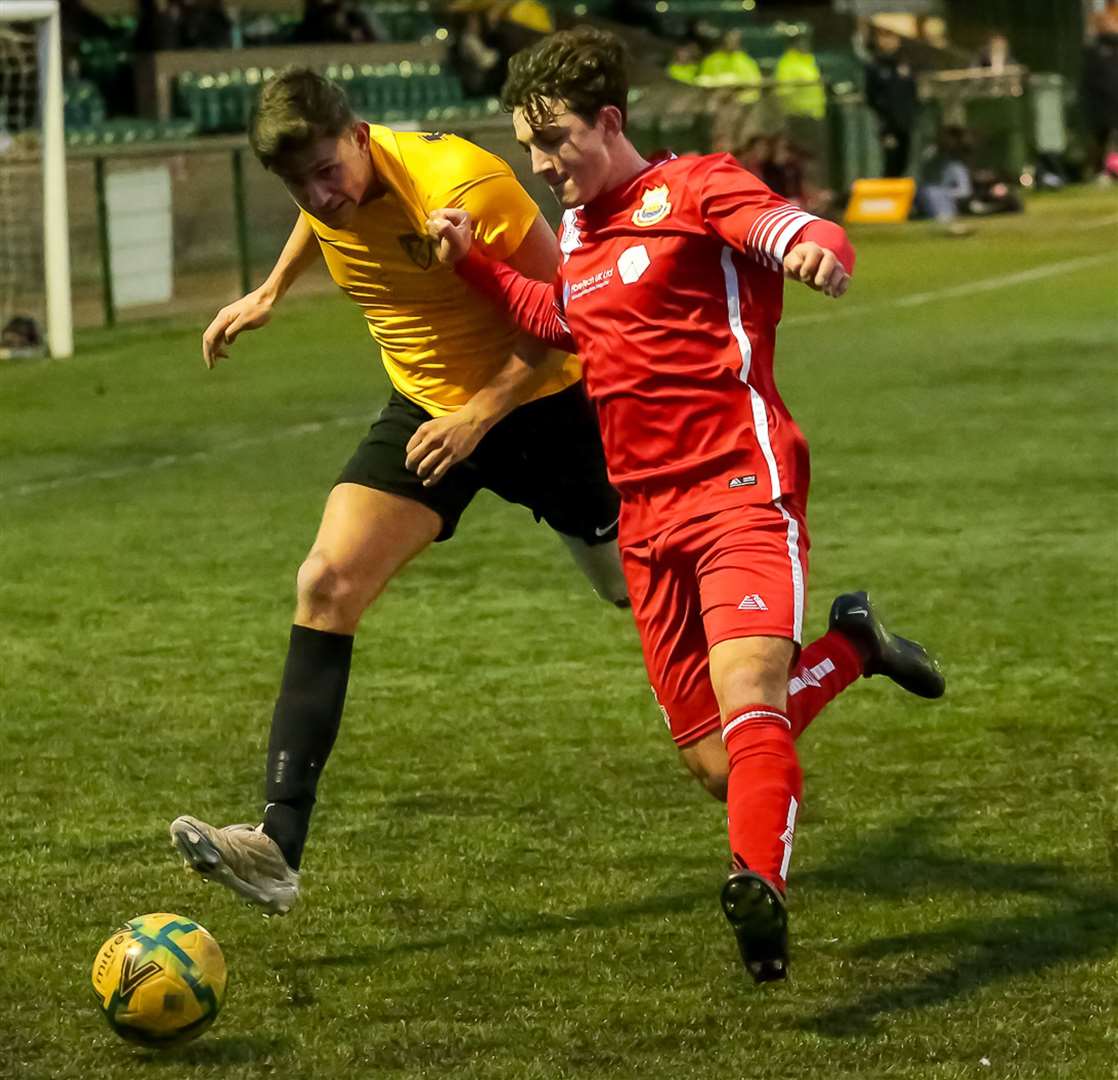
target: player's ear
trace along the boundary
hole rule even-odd
[[[368,125],[363,121],[357,121],[352,128],[351,135],[355,144],[360,150],[364,151],[368,149],[370,139]]]
[[[601,129],[604,136],[609,137],[615,137],[623,132],[623,122],[621,112],[616,106],[608,105],[600,109],[597,122]]]

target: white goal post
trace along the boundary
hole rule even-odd
[[[44,282],[47,344],[52,357],[69,357],[73,350],[69,239],[66,184],[66,153],[64,129],[63,84],[60,17],[58,0],[3,0],[0,4],[0,33],[13,34],[25,29],[33,31],[35,37],[34,60],[37,77],[35,88],[26,91],[38,95],[31,124],[38,129],[38,145],[34,152],[42,170],[42,259]],[[6,137],[6,149],[0,149],[0,168],[6,155],[19,152],[14,141]],[[0,115],[0,129],[4,127],[5,117]]]

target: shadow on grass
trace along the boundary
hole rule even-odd
[[[260,1036],[210,1034],[181,1048],[136,1055],[136,1062],[150,1067],[165,1066],[173,1071],[185,1065],[240,1065],[256,1063],[285,1053],[288,1045],[283,1040]]]
[[[924,966],[938,961],[939,966],[907,983],[889,980],[890,969],[878,972],[874,987],[850,1003],[835,1006],[800,1022],[801,1028],[836,1037],[867,1034],[888,1014],[937,1006],[1003,980],[1039,974],[1057,965],[1104,958],[1118,949],[1118,885],[1092,880],[1061,864],[984,862],[936,851],[933,836],[946,819],[920,818],[900,825],[851,851],[847,862],[803,875],[798,883],[813,889],[865,891],[877,898],[943,897],[946,922],[935,929],[870,940],[848,951],[851,959],[881,961],[915,955]],[[983,916],[973,898],[982,895],[1041,899],[1041,908],[1031,903],[1029,912]]]
[[[362,965],[394,955],[449,949],[474,948],[481,942],[510,938],[525,938],[539,935],[568,933],[579,929],[617,926],[644,917],[690,912],[701,906],[709,907],[716,902],[717,888],[713,885],[706,888],[650,897],[638,902],[578,909],[566,914],[543,913],[533,916],[512,917],[430,938],[362,948],[340,955],[300,959],[294,966],[300,970],[309,965],[322,967]]]

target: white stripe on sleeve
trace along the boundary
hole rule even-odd
[[[771,254],[782,263],[788,246],[793,237],[804,227],[811,222],[819,219],[809,213],[801,213],[785,223],[779,235],[773,240]]]
[[[787,206],[771,212],[765,217],[761,226],[752,236],[751,246],[759,251],[767,253],[773,236],[781,229],[784,222],[799,215],[800,211],[796,207]]]

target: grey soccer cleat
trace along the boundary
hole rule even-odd
[[[192,869],[205,879],[217,881],[262,909],[266,915],[285,915],[298,899],[300,875],[289,866],[275,841],[263,833],[262,827],[243,824],[215,828],[191,816],[180,816],[171,823],[170,832],[172,845],[182,856],[188,869]]]

